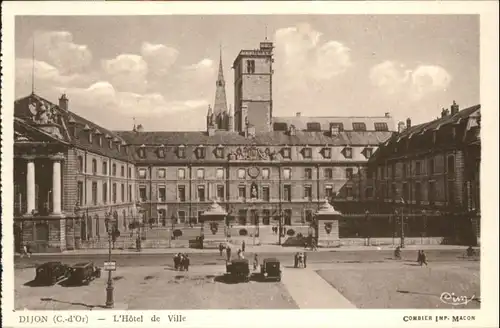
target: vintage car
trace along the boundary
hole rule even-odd
[[[281,274],[282,274],[280,266],[280,261],[275,258],[265,258],[261,266],[261,278],[264,280],[272,280],[281,281]]]
[[[69,270],[70,274],[68,279],[68,283],[73,284],[87,284],[91,281],[101,276],[101,269],[95,266],[93,262],[84,262],[82,263],[78,263],[72,266]]]
[[[69,268],[68,266],[56,261],[47,262],[37,266],[35,270],[36,270],[36,275],[34,280],[37,284],[52,285],[56,284],[59,281],[67,277],[69,273]]]
[[[238,259],[230,262],[226,265],[226,270],[228,275],[229,273],[230,278],[237,281],[241,281],[248,282],[250,278],[250,274],[249,261],[246,259]]]

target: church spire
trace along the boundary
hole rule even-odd
[[[222,56],[222,47],[220,47],[220,57],[218,75],[216,83],[216,88],[213,112],[215,119],[216,124],[218,129],[227,130],[227,126],[225,116],[227,116],[227,101],[225,87],[225,83],[223,71]]]

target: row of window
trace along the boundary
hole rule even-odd
[[[195,156],[199,159],[206,159],[206,147],[201,145],[194,150]],[[304,147],[301,151],[302,157],[306,159],[312,159],[312,147]],[[176,154],[178,158],[182,159],[186,158],[186,147],[182,145],[177,147]],[[221,144],[215,148],[214,153],[217,158],[222,159],[225,155],[224,148]],[[320,153],[324,158],[329,159],[332,157],[332,151],[330,147],[326,147],[321,149]],[[291,147],[283,147],[280,152],[284,159],[291,159]],[[341,151],[345,158],[350,159],[352,158],[352,147],[346,147]],[[161,146],[156,150],[156,155],[160,158],[165,158],[165,146]],[[146,148],[143,144],[138,150],[138,154],[140,158],[146,158]],[[372,148],[366,148],[363,152],[366,158],[370,158],[372,154],[373,150]]]
[[[78,156],[78,171],[79,173],[83,173],[85,172],[85,168],[84,161],[82,156]],[[91,173],[95,175],[96,174],[98,173],[98,166],[97,161],[96,159],[92,159],[92,164]],[[101,174],[104,175],[108,175],[108,165],[107,161],[103,161],[102,163]],[[111,169],[111,175],[113,176],[117,176],[117,166],[116,164],[112,164]],[[120,169],[120,175],[121,177],[125,177],[125,166],[121,164]],[[131,178],[132,174],[132,169],[130,166],[128,169],[128,177]]]
[[[424,201],[423,192],[423,187],[422,182],[416,182],[414,185],[413,195],[411,189],[408,183],[403,183],[402,186],[401,194],[398,193],[398,189],[396,184],[394,183],[391,185],[390,196],[388,188],[387,190],[384,185],[380,186],[380,194],[386,197],[391,197],[395,200],[400,200],[405,202],[405,203],[410,201],[418,203]],[[455,189],[455,181],[451,180],[447,182],[446,195],[446,201],[451,204],[454,204],[456,200]],[[427,181],[427,200],[430,204],[437,200],[436,195],[436,181]],[[370,187],[366,189],[366,197],[369,198],[373,197],[373,189]]]
[[[108,184],[103,182],[101,196],[102,203],[106,204],[110,203],[115,204],[118,202],[118,184],[116,183],[111,184],[111,197],[112,198],[108,199]],[[126,201],[129,202],[133,200],[132,190],[133,186],[128,184],[128,191],[127,198],[125,198],[125,184],[121,183],[120,186],[120,202],[123,203]],[[80,180],[77,184],[77,201],[80,206],[84,205],[86,201],[84,193],[84,184]],[[91,191],[91,205],[98,205],[99,202],[98,197],[98,182],[92,182]]]
[[[386,167],[379,167],[378,172],[380,179],[385,179],[385,174],[387,170],[387,176],[394,179],[396,175],[396,164],[391,165]],[[455,175],[455,156],[451,155],[446,158],[446,173],[449,175]],[[425,160],[415,161],[414,171],[414,175],[417,176],[424,174],[423,169],[423,163],[425,166]],[[427,175],[433,175],[436,173],[435,160],[431,157],[427,162]],[[406,163],[403,163],[401,173],[402,171],[402,178],[406,178],[412,175],[412,166]]]
[[[270,201],[270,186],[262,186],[260,191],[255,187],[251,186],[249,198],[247,194],[248,187],[243,185],[238,186],[238,199],[241,200],[252,199],[266,201]],[[196,200],[201,202],[208,201],[210,197],[208,190],[205,185],[198,185],[196,188]],[[180,184],[177,188],[177,200],[180,202],[186,202],[187,200],[186,186]],[[218,201],[223,201],[226,199],[225,186],[223,185],[217,185],[215,199]],[[292,185],[284,185],[282,199],[285,201],[292,201]],[[303,199],[308,200],[312,200],[313,196],[313,189],[312,185],[303,186]],[[158,186],[158,202],[166,202],[166,186]],[[147,201],[147,186],[139,186],[139,196],[141,201]],[[325,187],[325,196],[329,199],[334,196],[333,186],[329,185]],[[346,197],[352,197],[352,187],[346,187]]]
[[[317,122],[306,122],[306,130],[313,132],[318,132],[322,131],[321,123]],[[338,133],[344,131],[344,124],[340,122],[332,122],[329,126],[329,130],[333,133]],[[363,132],[367,131],[367,127],[366,123],[362,122],[352,122],[352,130],[358,132]],[[289,127],[287,123],[281,122],[275,122],[273,126],[274,131],[289,131]],[[374,131],[389,131],[388,123],[383,122],[375,122],[374,125]]]
[[[186,179],[186,168],[178,168],[177,171],[177,179],[182,180]],[[264,168],[260,170],[261,179],[270,179],[270,168]],[[238,179],[245,179],[249,173],[247,169],[241,168],[237,172]],[[291,168],[284,168],[282,172],[283,172],[283,179],[288,180],[292,178],[292,172]],[[313,170],[310,168],[305,168],[304,171],[303,178],[311,180],[313,177]],[[196,179],[205,179],[205,169],[199,167],[196,171]],[[225,170],[222,168],[217,168],[215,177],[218,179],[225,179]],[[333,178],[333,168],[324,168],[324,178],[329,179]],[[138,170],[139,174],[138,175],[140,179],[145,179],[147,176],[147,168],[141,168]],[[166,175],[166,169],[157,169],[157,178],[161,179],[165,179]],[[347,180],[353,178],[353,168],[346,168],[345,171]]]

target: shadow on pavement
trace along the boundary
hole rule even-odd
[[[42,298],[39,300],[46,302],[53,302],[57,303],[66,304],[77,306],[82,306],[87,308],[91,310],[95,308],[98,308],[107,309],[107,307],[103,305],[93,305],[80,302],[73,302],[63,301],[51,298]]]
[[[34,278],[33,280],[27,282],[23,284],[24,286],[31,287],[46,287],[55,285],[55,284],[38,281],[37,282]]]

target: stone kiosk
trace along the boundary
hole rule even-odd
[[[341,217],[341,213],[335,210],[333,206],[329,204],[328,200],[324,200],[326,201],[321,205],[320,209],[316,212],[315,216],[317,224],[316,231],[316,235],[318,239],[318,247],[334,247],[340,245],[339,230],[339,220]]]
[[[226,243],[226,228],[225,224],[227,215],[227,212],[219,205],[214,201],[207,210],[201,214],[201,218],[203,223],[201,232],[204,237],[203,244],[204,248],[218,247],[219,243]]]

